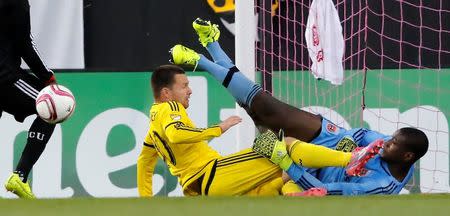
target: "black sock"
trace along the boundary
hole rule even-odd
[[[15,173],[18,173],[21,178],[23,182],[26,182],[29,174],[33,166],[37,161],[41,155],[53,132],[55,127],[55,125],[50,124],[37,117],[29,129],[28,134],[27,143],[23,151],[20,159],[16,168]]]

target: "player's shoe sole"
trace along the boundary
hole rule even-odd
[[[205,47],[210,43],[214,42],[219,40],[220,35],[220,31],[217,24],[213,24],[209,21],[203,20],[199,18],[197,18],[197,19],[193,21],[192,25],[194,29],[199,37],[199,42]]]
[[[367,173],[367,169],[365,167],[368,161],[377,155],[381,149],[383,145],[384,141],[383,142],[382,138],[371,143],[367,146],[363,148],[358,148],[353,151],[351,159],[349,163],[346,167],[346,171],[347,175],[352,176],[363,176]]]
[[[170,58],[170,62],[177,65],[183,65],[196,67],[200,58],[200,55],[196,52],[195,51],[184,46],[179,44],[177,44],[169,50]]]
[[[5,184],[5,186],[6,190],[11,192],[17,195],[18,197],[28,199],[34,199],[36,198],[34,194],[31,191],[30,187],[28,183],[23,183],[19,177],[19,175],[14,173],[8,178],[8,179]]]

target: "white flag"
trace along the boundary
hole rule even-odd
[[[310,7],[305,34],[309,55],[313,62],[310,69],[313,74],[316,78],[324,79],[330,81],[333,85],[338,85],[342,84],[344,78],[343,69],[344,42],[342,34],[342,29],[339,17],[332,0],[314,0]]]

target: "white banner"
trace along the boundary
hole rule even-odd
[[[29,0],[31,17],[31,31],[38,49],[41,57],[44,62],[49,68],[62,69],[82,69],[85,67],[84,58],[84,35],[83,12],[83,0]],[[28,68],[26,64],[22,63],[22,68]]]

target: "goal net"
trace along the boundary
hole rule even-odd
[[[309,57],[305,37],[306,23],[313,0],[255,0],[255,11],[258,15],[258,42],[256,48],[256,66],[262,86],[276,97],[292,105],[312,112],[319,113],[343,127],[365,127],[391,135],[398,128],[409,126],[417,127],[426,133],[429,139],[429,151],[416,165],[415,175],[404,192],[420,192],[424,193],[443,192],[450,192],[449,179],[450,66],[450,2],[443,0],[383,0],[379,1],[341,0],[333,0],[340,19],[345,46],[344,56],[342,62],[345,71],[343,85],[335,86],[324,80],[316,80],[310,73],[311,61]]]

